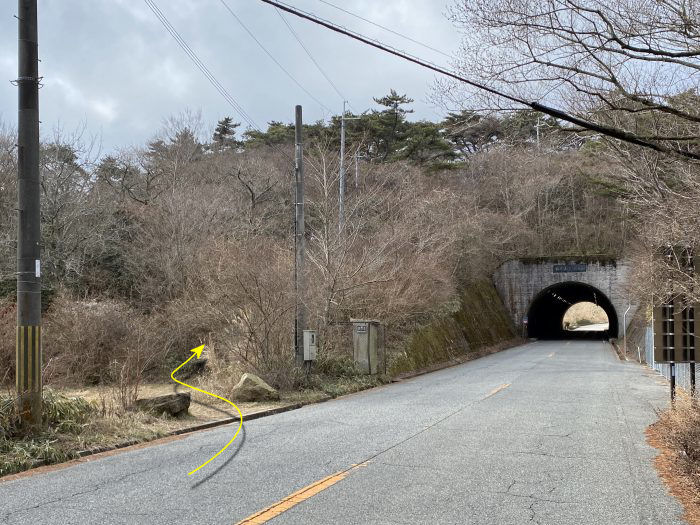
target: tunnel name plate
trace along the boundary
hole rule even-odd
[[[553,273],[580,273],[587,272],[588,268],[588,264],[575,263],[577,264],[557,264],[553,265]]]

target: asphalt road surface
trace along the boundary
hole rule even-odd
[[[654,374],[634,364],[620,362],[607,344],[600,342],[537,342],[444,370],[366,392],[245,424],[245,437],[204,469],[189,477],[186,473],[213,455],[229,439],[237,426],[226,426],[177,440],[11,481],[0,482],[0,524],[233,524],[272,507],[247,523],[298,524],[576,524],[681,524],[681,509],[658,478],[652,464],[656,452],[645,443],[644,429],[655,420],[654,407],[666,406],[668,390]]]

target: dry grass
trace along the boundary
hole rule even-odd
[[[155,421],[167,431],[172,431],[216,420],[232,417],[238,417],[237,412],[229,404],[202,393],[185,388],[171,382],[141,385],[139,397],[144,398],[171,394],[175,392],[188,392],[191,396],[191,404],[187,416],[175,419],[157,418],[150,420]],[[122,412],[119,404],[115,402],[110,403],[111,391],[109,387],[89,387],[76,389],[65,388],[60,390],[63,395],[83,398],[94,404],[104,414],[103,403],[107,403],[106,414],[108,418],[117,419],[134,412]],[[237,402],[236,404],[244,415],[254,412],[285,406],[302,402],[313,402],[324,398],[323,392],[318,390],[308,390],[296,392],[282,393],[280,401],[268,402]],[[220,395],[226,396],[222,389],[217,387],[208,379],[193,379],[187,381],[193,385]]]
[[[672,493],[683,505],[685,510],[684,518],[692,525],[700,525],[700,407],[697,400],[692,400],[686,395],[679,395],[674,407],[660,414],[659,420],[647,429],[648,442],[661,451],[655,462],[657,469]]]
[[[78,451],[98,446],[113,445],[127,441],[147,441],[165,435],[168,429],[159,419],[145,414],[132,412],[106,417],[100,414],[99,404],[82,398],[69,396],[47,389],[44,393],[44,425],[39,432],[30,432],[20,427],[13,396],[0,396],[0,477],[30,468],[38,462],[43,462],[48,464],[61,462],[77,457]]]

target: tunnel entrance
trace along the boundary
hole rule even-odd
[[[608,298],[596,288],[590,285],[578,282],[566,282],[556,284],[545,289],[535,297],[528,311],[528,336],[532,338],[545,339],[579,339],[592,338],[601,339],[616,338],[618,334],[618,320],[614,307]],[[579,303],[590,303],[601,308],[606,313],[608,324],[607,328],[601,323],[596,323],[595,330],[573,330],[571,325],[565,327],[564,318],[568,311]]]

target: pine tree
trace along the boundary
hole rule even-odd
[[[220,151],[237,147],[240,143],[235,137],[236,130],[240,125],[240,123],[234,123],[232,117],[225,117],[218,122],[213,135],[213,149]]]
[[[376,103],[387,108],[380,111],[373,110],[371,122],[371,134],[374,142],[375,154],[385,160],[401,148],[401,143],[406,137],[407,128],[406,115],[414,112],[401,106],[411,104],[414,100],[405,95],[400,95],[392,88],[389,95],[379,98],[373,98]]]

